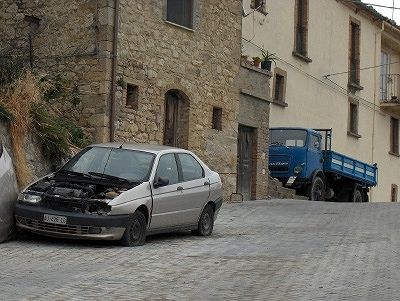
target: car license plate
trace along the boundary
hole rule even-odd
[[[67,217],[63,216],[58,216],[54,215],[44,214],[44,216],[43,221],[49,223],[59,224],[64,225],[67,223]]]

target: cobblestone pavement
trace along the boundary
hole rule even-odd
[[[224,205],[215,227],[214,235],[208,238],[196,237],[183,233],[150,237],[144,247],[126,248],[106,242],[82,242],[37,238],[28,238],[1,244],[0,281],[0,300],[219,300],[398,300],[400,296],[400,205],[387,203],[345,204],[287,200],[273,200]]]

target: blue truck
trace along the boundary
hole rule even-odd
[[[355,202],[368,202],[368,194],[370,187],[376,186],[378,169],[376,164],[371,165],[349,157],[334,151],[331,148],[332,134],[332,129],[312,129],[293,127],[279,127],[270,129],[269,168],[271,177],[278,179],[286,187],[295,189],[297,194],[306,196],[311,200],[325,201],[324,200]]]

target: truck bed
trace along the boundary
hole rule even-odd
[[[328,173],[333,173],[338,174],[344,177],[350,178],[357,181],[361,183],[367,184],[369,186],[376,186],[377,182],[377,167],[354,159],[333,151],[329,150],[330,151],[323,151],[324,157],[324,171]]]

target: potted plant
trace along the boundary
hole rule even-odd
[[[271,67],[273,61],[276,66],[276,62],[277,56],[276,58],[275,53],[269,53],[268,50],[266,51],[262,51],[262,54],[263,58],[261,62],[261,68],[266,70],[271,71]]]
[[[260,64],[262,60],[261,58],[257,56],[258,57],[253,57],[253,65],[258,68],[260,68]]]
[[[245,64],[247,63],[248,59],[248,55],[246,55],[242,54],[241,57],[241,62]]]

